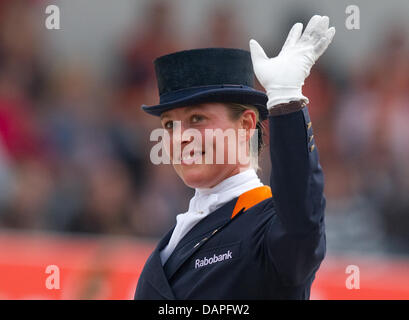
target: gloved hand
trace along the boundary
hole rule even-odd
[[[302,31],[303,27],[302,23],[297,23],[292,27],[284,44],[278,56],[272,58],[268,58],[263,49],[253,38],[249,43],[254,72],[261,85],[265,88],[268,98],[267,106],[268,110],[278,104],[299,100],[304,100],[306,104],[310,101],[302,93],[302,88],[304,81],[310,73],[311,68],[316,61],[324,52],[334,37],[335,31],[334,27],[329,28],[329,18],[325,16],[314,15],[310,20],[303,34]]]

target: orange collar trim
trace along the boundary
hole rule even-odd
[[[247,210],[253,206],[257,205],[259,203],[264,200],[272,197],[271,187],[267,186],[262,186],[250,190],[240,195],[237,201],[231,217],[232,218],[239,212],[243,209]]]

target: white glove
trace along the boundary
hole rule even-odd
[[[297,23],[292,27],[284,44],[278,56],[272,58],[268,58],[263,49],[255,40],[251,39],[249,43],[254,72],[261,85],[265,88],[268,99],[267,106],[268,110],[278,104],[301,100],[308,104],[308,98],[303,95],[301,90],[305,80],[310,73],[311,68],[316,61],[325,51],[335,35],[335,27],[329,28],[329,18],[325,16],[314,15],[310,20],[302,35],[303,23]]]

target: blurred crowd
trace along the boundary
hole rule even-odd
[[[186,48],[186,43],[179,43],[179,38],[170,27],[171,7],[155,0],[146,11],[144,29],[130,27],[113,54],[115,68],[107,79],[101,79],[85,65],[69,63],[51,68],[39,49],[43,41],[41,32],[31,14],[32,10],[26,1],[2,1],[0,7],[0,228],[151,237],[159,237],[174,224],[176,215],[186,209],[193,191],[184,186],[169,165],[154,166],[149,159],[150,150],[154,143],[149,141],[150,132],[160,125],[158,119],[144,114],[139,106],[157,104],[158,96],[152,60],[158,56]],[[334,249],[347,250],[352,248],[409,254],[409,53],[407,40],[392,30],[383,42],[375,44],[372,56],[336,75],[326,65],[319,63],[314,67],[304,87],[304,94],[310,98],[310,111],[326,182],[328,241]],[[197,43],[190,43],[190,47],[245,47],[248,41],[240,41],[241,33],[233,10],[216,5],[209,15],[209,27]],[[267,184],[269,171],[268,154],[264,151],[261,157],[261,178]]]

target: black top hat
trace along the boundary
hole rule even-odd
[[[207,48],[182,51],[162,56],[156,59],[154,63],[160,99],[160,104],[152,106],[142,105],[143,110],[152,115],[159,116],[163,112],[171,109],[208,102],[227,102],[253,105],[258,108],[261,120],[266,119],[268,113],[266,108],[267,98],[265,93],[254,89],[254,76],[250,53],[240,49],[218,48]]]

